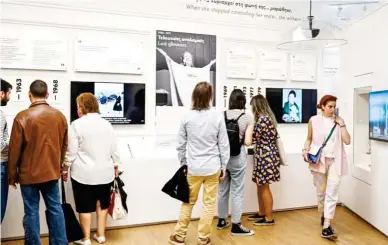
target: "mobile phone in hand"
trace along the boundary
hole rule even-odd
[[[335,117],[336,116],[339,116],[339,108],[336,108],[334,112]]]

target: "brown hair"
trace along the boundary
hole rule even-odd
[[[86,115],[88,113],[99,113],[99,106],[97,100],[97,98],[91,93],[82,93],[77,97],[76,101],[82,114]]]
[[[317,104],[317,109],[322,109],[323,106],[327,106],[325,105],[329,102],[335,102],[337,101],[337,97],[336,97],[332,95],[324,95],[321,99],[318,105]]]
[[[275,115],[271,109],[267,100],[263,95],[259,94],[252,98],[250,103],[254,117],[255,121],[257,122],[260,115],[265,115],[269,117],[275,128],[277,128],[277,121]]]
[[[213,95],[213,91],[212,86],[210,83],[206,82],[199,82],[195,87],[192,93],[192,109],[195,110],[201,111],[202,110],[206,110],[210,108],[210,100],[212,99]]]

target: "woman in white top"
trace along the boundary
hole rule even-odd
[[[72,122],[69,132],[69,141],[68,150],[65,157],[64,168],[64,179],[67,180],[67,168],[70,167],[72,183],[76,209],[79,214],[80,220],[84,235],[84,239],[75,242],[76,244],[87,245],[91,245],[90,235],[91,215],[92,211],[97,213],[97,233],[92,237],[99,243],[104,243],[106,239],[104,235],[108,209],[110,204],[110,190],[114,180],[118,175],[118,165],[120,162],[115,135],[112,125],[106,120],[99,115],[99,106],[96,97],[90,93],[83,93],[77,97],[77,111],[80,118]]]

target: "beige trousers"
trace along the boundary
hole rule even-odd
[[[205,240],[211,236],[212,230],[212,222],[214,218],[215,208],[216,199],[218,190],[220,171],[215,174],[210,176],[196,176],[188,175],[188,181],[190,192],[190,197],[189,203],[183,203],[182,205],[179,219],[175,229],[175,234],[179,236],[181,239],[185,239],[188,230],[188,226],[191,220],[192,210],[198,198],[199,192],[202,185],[203,185],[203,213],[200,219],[198,227],[198,237],[199,241]]]
[[[334,164],[334,159],[326,158],[325,160],[326,174],[311,171],[314,180],[314,184],[316,188],[318,203],[318,210],[324,213],[324,218],[329,219],[334,219],[336,207],[338,200],[339,194],[339,190],[341,178],[336,172]]]

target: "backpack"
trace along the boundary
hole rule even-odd
[[[243,113],[238,117],[235,119],[228,119],[227,116],[227,112],[225,111],[224,113],[226,126],[230,147],[230,156],[237,156],[239,155],[241,150],[242,142],[240,139],[240,137],[238,121],[245,113]]]

